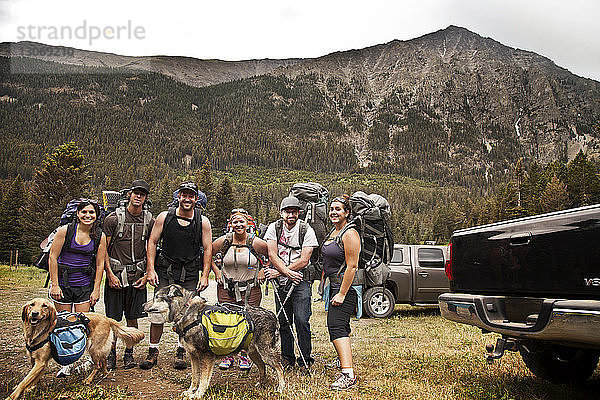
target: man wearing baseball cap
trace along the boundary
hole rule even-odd
[[[312,313],[311,306],[312,282],[304,280],[302,270],[309,264],[312,252],[319,245],[313,228],[306,222],[299,219],[300,203],[297,198],[290,196],[283,199],[280,206],[281,219],[269,225],[264,238],[267,242],[270,262],[275,267],[264,271],[268,279],[276,279],[278,286],[277,293],[275,297],[280,327],[282,359],[289,366],[297,365],[307,368],[313,363],[310,325],[309,320]],[[295,324],[300,354],[296,359],[294,349],[294,342],[291,323]]]
[[[108,250],[108,255],[105,267],[106,277],[104,293],[105,309],[106,316],[120,321],[124,315],[128,326],[138,328],[138,319],[146,316],[143,310],[143,304],[147,301],[146,278],[146,245],[155,220],[146,206],[150,189],[148,183],[140,179],[132,182],[128,195],[128,202],[126,206],[119,207],[104,219],[103,230],[107,238]],[[137,365],[133,357],[133,348],[126,349],[123,358],[123,366],[127,369]],[[107,360],[107,369],[116,369],[116,347],[114,342],[113,348]]]
[[[195,206],[198,199],[199,192],[195,182],[184,182],[179,187],[177,196],[178,200],[178,206],[162,212],[158,215],[148,243],[147,281],[158,289],[172,284],[177,284],[191,291],[196,292],[202,291],[208,287],[208,276],[210,271],[212,259],[212,231],[210,221]],[[149,369],[156,365],[158,356],[158,347],[163,331],[164,321],[155,315],[150,315],[150,344],[148,356],[139,366],[143,369]],[[179,342],[174,368],[179,369],[184,369],[188,366],[184,360],[185,350]],[[157,256],[157,245],[162,241],[161,254]]]

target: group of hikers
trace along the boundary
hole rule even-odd
[[[327,322],[329,337],[339,357],[330,365],[341,370],[331,389],[346,389],[356,385],[349,334],[351,316],[356,314],[357,292],[352,286],[358,266],[361,243],[357,229],[348,229],[351,209],[348,195],[336,197],[330,202],[328,216],[334,228],[328,235],[320,248],[313,228],[299,217],[302,205],[295,196],[284,197],[280,205],[280,219],[269,225],[262,240],[247,228],[251,218],[243,208],[232,209],[229,219],[230,231],[213,241],[211,223],[196,207],[200,193],[195,183],[186,181],[179,186],[176,206],[162,212],[154,219],[145,208],[151,189],[144,180],[134,180],[128,190],[126,207],[108,215],[100,226],[100,206],[96,201],[84,199],[77,205],[75,221],[58,229],[49,252],[50,295],[58,311],[88,312],[100,299],[102,278],[105,272],[104,297],[105,315],[120,322],[124,314],[127,326],[137,327],[139,318],[146,317],[142,306],[147,300],[147,282],[157,290],[173,283],[198,293],[209,287],[209,272],[213,271],[217,281],[217,302],[261,306],[262,293],[260,283],[269,280],[275,285],[275,302],[280,328],[282,361],[287,368],[298,367],[308,370],[313,364],[310,321],[312,298],[312,280],[305,274],[313,252],[321,251],[323,268],[321,279],[330,278]],[[138,366],[146,371],[157,364],[164,321],[153,321],[150,314],[150,335],[148,355]],[[179,341],[173,366],[177,369],[187,369],[184,347]],[[123,357],[123,368],[137,367],[132,348],[126,348]],[[251,362],[243,351],[238,357],[237,364],[241,370],[250,370]],[[220,369],[228,369],[237,363],[232,356],[226,356],[219,364]],[[109,369],[116,369],[117,354],[114,347],[107,361]],[[295,344],[299,349],[296,357]],[[263,268],[263,259],[268,261]]]

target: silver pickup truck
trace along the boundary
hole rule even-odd
[[[447,270],[450,280],[451,292],[439,296],[440,313],[447,319],[481,328],[484,333],[493,332],[501,334],[495,345],[489,345],[487,358],[489,362],[501,357],[506,350],[519,351],[527,367],[537,376],[555,383],[582,381],[591,376],[595,370],[600,356],[600,204],[466,229],[454,232],[450,244],[450,260]]]
[[[366,290],[363,295],[363,311],[370,317],[382,318],[390,316],[394,310],[394,304],[431,305],[436,305],[439,294],[449,291],[448,279],[445,274],[445,264],[448,257],[448,247],[431,245],[409,245],[395,244],[393,255],[390,265],[391,274],[384,287],[373,287]]]

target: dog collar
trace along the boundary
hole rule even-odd
[[[49,338],[47,336],[46,338],[35,345],[31,346],[27,344],[25,346],[26,348],[30,353],[35,351],[39,349],[49,342]]]

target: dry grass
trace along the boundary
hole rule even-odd
[[[499,362],[489,366],[484,359],[484,345],[495,342],[496,335],[483,335],[475,328],[444,320],[436,309],[424,309],[407,306],[397,306],[394,314],[388,319],[364,319],[352,321],[352,346],[359,383],[357,388],[341,393],[331,392],[328,388],[336,373],[323,366],[335,356],[334,348],[328,341],[322,302],[313,305],[311,324],[313,332],[313,352],[317,361],[309,377],[296,371],[286,372],[287,390],[283,395],[274,394],[272,387],[256,388],[257,376],[254,368],[248,376],[235,370],[225,372],[216,370],[205,399],[379,399],[471,399],[475,400],[502,399],[598,399],[600,391],[600,376],[598,372],[586,383],[580,386],[553,385],[535,378],[525,367],[518,354],[509,353]],[[76,378],[64,381],[51,379],[50,373],[43,378],[42,389],[29,395],[29,399],[71,398],[112,400],[117,399],[155,398],[172,399],[189,384],[189,372],[175,371],[170,367],[172,348],[160,349],[165,361],[149,374],[136,369],[129,371],[125,382],[108,378],[91,389],[82,387]],[[0,314],[4,327],[0,336],[0,387],[0,398],[8,394],[8,388],[17,382],[27,371],[23,355],[15,356],[15,348],[23,345],[14,339],[19,329],[19,309],[24,299],[39,295],[40,289],[14,289],[31,285],[40,288],[44,279],[30,278],[35,272],[23,270],[23,280],[18,273],[7,273],[6,267],[0,267]],[[271,289],[269,295],[264,297],[263,306],[273,309],[273,294]],[[172,346],[176,338],[172,332],[166,333],[165,347]],[[140,359],[145,353],[144,346],[135,353]],[[119,370],[116,377],[125,375],[126,371]],[[140,327],[147,332],[147,324]],[[215,301],[209,294],[209,301]]]

